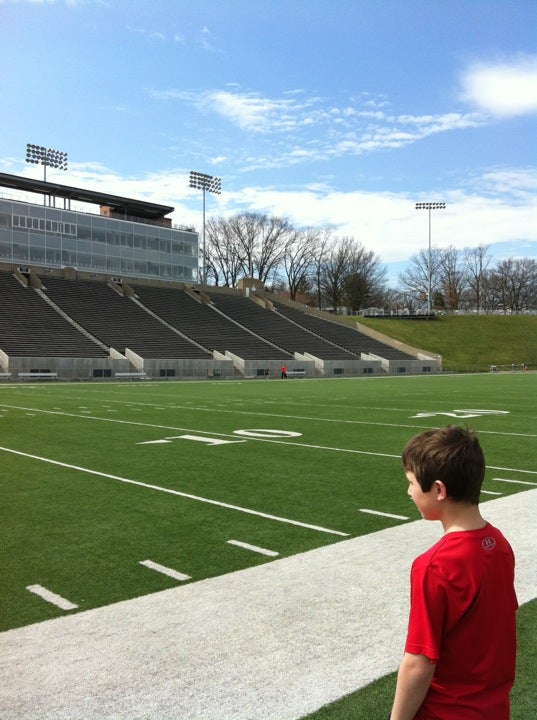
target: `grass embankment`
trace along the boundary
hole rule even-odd
[[[486,316],[439,316],[433,321],[403,319],[355,318],[358,322],[404,343],[442,356],[444,370],[461,372],[488,371],[491,365],[495,365],[502,370],[514,365],[518,371],[524,362],[533,370],[537,364],[537,316],[506,316],[488,315]]]

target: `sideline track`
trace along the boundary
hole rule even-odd
[[[409,570],[413,558],[441,536],[440,524],[421,520],[233,573],[112,605],[0,633],[0,717],[4,720],[272,720],[296,720],[398,668],[407,620]],[[537,597],[537,569],[534,550],[537,545],[537,488],[481,504],[484,516],[503,531],[514,548],[517,561],[517,591],[520,604]]]

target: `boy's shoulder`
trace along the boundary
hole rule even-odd
[[[474,561],[480,563],[488,556],[507,553],[512,556],[512,550],[508,542],[499,529],[487,522],[484,527],[476,530],[458,531],[446,533],[432,546],[426,551],[415,559],[412,568],[418,570],[427,568],[438,569],[448,565],[461,563],[466,567]]]

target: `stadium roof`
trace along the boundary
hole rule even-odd
[[[0,186],[13,189],[72,200],[110,207],[112,212],[140,218],[154,219],[160,219],[174,210],[174,206],[167,206],[135,199],[126,198],[106,193],[63,185],[52,182],[33,179],[4,173],[0,173]]]

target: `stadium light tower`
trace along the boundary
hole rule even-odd
[[[46,170],[47,166],[65,171],[67,170],[68,161],[68,157],[67,153],[42,146],[28,143],[26,147],[26,162],[33,164],[42,164],[44,171],[44,180],[46,183]]]
[[[206,239],[205,206],[205,198],[206,192],[210,192],[214,194],[221,194],[221,179],[207,174],[194,171],[190,171],[190,180],[189,187],[196,189],[201,189],[203,192],[203,214],[202,237],[202,284],[206,285]]]
[[[427,306],[428,314],[431,314],[432,310],[432,300],[431,296],[432,292],[432,258],[431,235],[431,210],[442,210],[446,208],[446,202],[417,202],[415,205],[415,209],[420,210],[428,210],[428,295]]]

